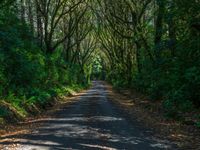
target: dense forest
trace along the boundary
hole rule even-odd
[[[36,111],[38,107],[44,107],[50,103],[56,97],[68,93],[73,90],[79,90],[89,86],[92,79],[106,80],[111,83],[117,88],[125,88],[134,89],[141,93],[149,95],[149,100],[162,102],[162,109],[166,112],[166,116],[178,118],[183,113],[191,112],[200,108],[200,0],[90,0],[0,0],[0,118],[9,118],[10,113],[15,113],[22,118]]]

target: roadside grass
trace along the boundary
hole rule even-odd
[[[70,86],[62,86],[54,88],[52,88],[46,91],[42,90],[41,90],[36,94],[32,96],[27,98],[26,96],[17,97],[12,94],[5,98],[0,100],[0,125],[3,126],[7,124],[16,122],[21,121],[25,119],[30,116],[34,116],[40,114],[45,111],[48,107],[52,107],[56,102],[57,101],[62,101],[62,97],[65,96],[72,96],[84,89],[89,87],[88,86],[90,85],[82,85],[74,84]]]

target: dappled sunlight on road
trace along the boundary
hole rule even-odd
[[[80,145],[92,148],[96,148],[104,150],[117,150],[117,149],[104,146],[97,145],[85,144],[80,144]]]
[[[104,87],[100,82],[96,82],[91,90],[83,94],[77,96],[78,100],[73,103],[62,108],[57,112],[56,117],[50,118],[46,118],[35,121],[34,123],[42,123],[43,125],[37,129],[33,130],[31,134],[11,135],[4,138],[11,139],[15,139],[14,143],[21,145],[16,150],[62,150],[64,149],[69,150],[71,149],[76,150],[88,149],[111,150],[125,149],[148,150],[171,149],[172,145],[167,141],[154,138],[150,133],[149,129],[142,128],[141,124],[135,121],[134,122],[130,121],[126,115],[121,113],[120,108],[115,107],[111,104],[107,98],[107,92]],[[14,142],[5,141],[4,144],[10,144]]]

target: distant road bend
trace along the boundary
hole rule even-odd
[[[91,90],[90,88],[87,92],[77,96],[79,100],[70,105],[63,107],[53,118],[41,120],[44,123],[30,134],[26,134],[10,138],[16,138],[17,140],[16,144],[18,144],[16,150],[167,150],[165,149],[173,150],[175,149],[173,145],[168,141],[156,138],[152,135],[150,130],[143,127],[136,121],[129,119],[128,115],[121,113],[120,109],[109,101],[107,97],[107,90],[103,82],[99,81],[94,81]]]

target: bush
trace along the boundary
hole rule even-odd
[[[166,100],[164,100],[163,105],[164,103],[164,108],[166,111],[168,116],[173,117],[174,117],[180,113],[188,112],[192,110],[193,106],[192,102],[188,98],[186,94],[188,94],[184,91],[184,87],[181,88],[176,90],[174,90],[168,93]]]
[[[42,107],[49,103],[52,98],[53,97],[71,93],[73,91],[72,87],[76,90],[79,85],[75,88],[72,86],[79,84],[85,83],[83,77],[84,72],[80,73],[80,65],[70,65],[65,61],[61,55],[60,51],[51,55],[51,56],[44,53],[38,45],[27,24],[21,22],[16,15],[12,11],[6,10],[0,10],[0,101],[1,103],[3,98],[9,105],[7,106],[13,109],[15,113],[22,117],[27,115],[26,107],[38,105]],[[5,117],[8,113],[10,111],[2,107],[0,102],[0,117]]]

